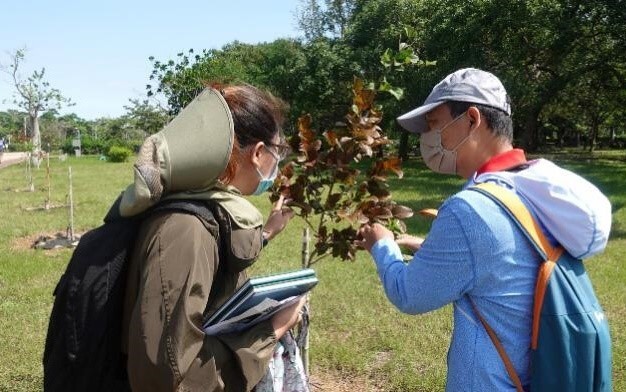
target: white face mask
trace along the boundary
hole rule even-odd
[[[420,135],[420,152],[427,166],[433,171],[446,174],[457,174],[456,165],[457,151],[462,144],[470,137],[471,133],[458,143],[452,150],[448,150],[443,147],[441,140],[441,135],[444,130],[466,114],[464,113],[455,118],[440,129],[433,129]]]

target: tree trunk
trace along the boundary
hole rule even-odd
[[[33,152],[38,153],[41,149],[41,138],[37,113],[29,115],[32,127],[32,135],[31,139],[33,146]]]
[[[590,128],[589,143],[589,151],[590,153],[594,151],[596,145],[598,132],[599,122],[599,120],[597,116],[592,116],[591,129]]]
[[[32,146],[32,156],[33,164],[39,169],[41,162],[42,158],[41,153],[41,138],[37,112],[29,113],[30,120],[32,128],[32,134],[31,138]]]
[[[408,157],[409,149],[409,133],[404,131],[400,133],[399,149],[398,154],[402,161],[406,161]]]
[[[24,116],[23,119],[23,128],[24,136],[26,139],[29,135],[30,123],[30,117],[28,116]]]
[[[534,108],[528,112],[525,122],[522,137],[522,145],[525,150],[529,152],[533,152],[537,149],[538,145],[538,116],[541,109]]]
[[[611,126],[610,131],[610,144],[612,148],[615,144],[616,138],[616,130],[615,126]]]

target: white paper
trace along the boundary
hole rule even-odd
[[[213,335],[237,332],[248,328],[262,321],[267,319],[282,309],[294,303],[302,297],[300,296],[292,296],[281,301],[277,301],[270,298],[266,298],[262,302],[239,315],[235,317],[227,319],[213,325],[204,328],[204,332],[208,335]]]

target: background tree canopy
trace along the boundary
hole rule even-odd
[[[585,1],[581,0],[517,1],[505,4],[495,1],[473,1],[462,3],[450,0],[354,0],[338,1],[302,0],[297,18],[305,40],[281,40],[255,45],[235,43],[191,57],[181,53],[176,61],[155,61],[152,76],[156,83],[148,88],[149,94],[162,93],[167,97],[171,113],[175,113],[191,99],[204,81],[214,80],[251,83],[269,89],[291,104],[290,117],[293,121],[304,112],[311,113],[315,122],[327,126],[338,120],[349,97],[349,86],[354,74],[374,81],[386,72],[379,59],[385,50],[405,41],[414,47],[423,59],[436,61],[435,66],[410,68],[394,74],[389,82],[404,88],[405,98],[400,103],[388,97],[381,100],[385,109],[386,129],[390,135],[400,135],[393,119],[399,114],[421,103],[435,83],[451,72],[462,67],[477,67],[493,72],[502,79],[513,101],[516,142],[530,150],[555,146],[584,144],[592,150],[599,140],[606,147],[624,147],[626,64],[625,52],[626,6],[623,1]]]
[[[294,133],[297,118],[307,112],[321,129],[327,129],[342,118],[350,99],[350,89],[354,76],[370,81],[381,81],[404,90],[403,99],[397,100],[390,95],[381,95],[377,100],[384,108],[383,128],[389,137],[400,142],[400,154],[405,157],[411,151],[407,134],[400,130],[393,119],[398,115],[422,103],[434,84],[451,72],[462,67],[478,67],[492,72],[501,78],[512,99],[516,143],[531,151],[566,146],[583,146],[591,150],[596,146],[626,148],[626,35],[626,0],[521,0],[505,3],[492,0],[475,0],[461,3],[451,0],[301,0],[296,19],[304,38],[289,38],[256,44],[232,42],[219,49],[183,50],[173,59],[150,59],[153,69],[147,89],[147,97],[162,99],[164,108],[146,102],[132,101],[121,118],[89,121],[69,117],[61,118],[51,111],[42,127],[43,139],[63,145],[63,129],[81,130],[81,135],[97,140],[106,139],[137,145],[136,140],[156,131],[192,99],[206,83],[249,83],[269,90],[290,104],[288,132]],[[24,123],[15,111],[0,114],[0,134],[19,133]],[[405,60],[411,61],[410,55],[416,53],[420,61],[433,61],[434,65],[426,67],[395,67],[408,44]],[[387,50],[392,50],[396,57],[389,57]]]

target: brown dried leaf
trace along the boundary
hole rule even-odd
[[[311,128],[312,119],[310,115],[307,114],[298,118],[298,127],[299,135],[301,142],[312,142],[315,138],[315,132]]]
[[[406,219],[412,217],[414,213],[413,212],[411,208],[405,206],[399,205],[397,205],[397,204],[393,206],[392,211],[393,216],[399,219]]]
[[[364,143],[360,143],[360,149],[362,154],[366,156],[370,157],[373,155],[373,151],[371,147],[368,144]]]
[[[366,211],[364,211],[364,213],[375,220],[383,220],[381,221],[387,220],[393,217],[391,210],[387,207],[383,206],[375,206],[375,207]]]
[[[388,190],[386,185],[384,182],[373,179],[368,180],[368,192],[379,199],[383,200],[388,198],[392,194]]]
[[[346,167],[343,167],[336,170],[334,174],[335,174],[335,179],[341,183],[349,185],[354,184],[355,181],[360,171]]]
[[[353,92],[354,96],[353,101],[354,106],[356,106],[359,112],[365,111],[371,108],[374,100],[375,94],[374,90],[364,88],[362,80],[358,78],[355,78],[353,84]]]
[[[401,166],[402,160],[398,157],[392,157],[385,160],[377,161],[375,166],[373,175],[378,176],[388,171],[394,172],[399,178],[403,178],[403,172]]]
[[[329,145],[329,146],[333,147],[337,146],[340,147],[341,145],[339,141],[339,138],[337,134],[338,133],[333,130],[329,130],[324,133],[324,135]]]
[[[438,210],[436,209],[431,208],[427,208],[419,211],[420,215],[430,218],[436,218],[438,214]]]
[[[280,171],[281,175],[287,178],[287,179],[291,179],[293,177],[294,173],[294,166],[293,162],[289,162],[289,163],[282,167]]]

